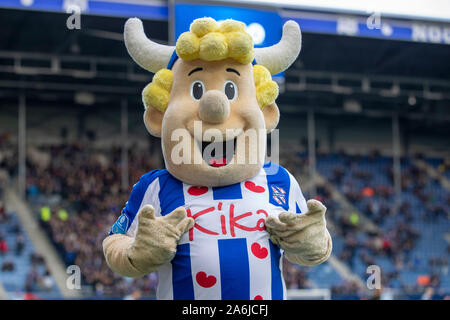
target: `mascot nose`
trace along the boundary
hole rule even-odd
[[[222,92],[218,90],[208,90],[202,97],[200,101],[199,108],[199,116],[203,121],[217,124],[222,123],[228,119],[230,112],[230,104],[228,99],[226,95]]]

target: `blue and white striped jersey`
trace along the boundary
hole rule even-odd
[[[153,170],[141,177],[134,187],[121,215],[111,229],[110,234],[120,233],[134,236],[138,220],[136,216],[143,205],[150,204],[154,207],[156,216],[164,216],[180,206],[185,206],[188,215],[195,220],[195,226],[181,237],[174,259],[158,269],[159,282],[157,292],[157,299],[245,299],[286,299],[286,290],[282,273],[281,250],[269,240],[269,235],[265,230],[264,221],[270,215],[277,215],[284,211],[300,213],[307,211],[306,202],[297,181],[287,170],[277,164],[267,163],[254,178],[236,184],[220,187],[205,187],[188,185],[175,178],[165,169]]]

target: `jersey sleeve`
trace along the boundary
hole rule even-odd
[[[307,208],[306,201],[299,184],[296,179],[293,175],[289,173],[290,181],[290,189],[289,210],[290,212],[299,213],[303,213],[307,212]]]
[[[156,201],[154,200],[158,195],[151,192],[152,186],[158,183],[157,179],[160,174],[159,170],[153,170],[142,176],[132,189],[129,198],[121,212],[121,214],[109,231],[109,235],[116,234],[128,234],[131,226],[136,224],[134,222],[141,207],[145,204],[149,204],[158,209]]]

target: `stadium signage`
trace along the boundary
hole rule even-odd
[[[78,6],[82,14],[87,14],[111,16],[126,17],[138,16],[142,18],[158,20],[168,20],[168,12],[167,1],[160,1],[156,0],[150,1],[104,0],[2,0],[0,3],[0,7],[17,9],[21,9],[43,11],[61,12],[66,13],[68,8],[73,8],[74,6]]]
[[[145,19],[174,21],[174,34],[169,35],[175,38],[186,29],[186,25],[197,17],[210,16],[219,21],[230,17],[247,23],[247,30],[252,36],[256,47],[266,47],[276,43],[281,34],[277,33],[283,23],[291,19],[297,21],[304,32],[318,33],[360,37],[442,44],[450,45],[450,23],[436,20],[432,22],[419,16],[415,18],[411,15],[400,18],[388,16],[381,12],[369,12],[365,14],[351,12],[345,13],[341,11],[331,12],[327,10],[322,11],[301,9],[283,9],[275,7],[262,9],[258,7],[233,7],[228,5],[180,3],[175,3],[175,17],[170,17],[167,1],[91,0],[1,0],[0,7],[31,10],[62,12],[66,13],[68,7],[79,6],[82,14],[86,14],[125,17],[139,17]],[[282,2],[278,6],[283,7]]]
[[[443,26],[432,24],[434,25],[426,24],[412,24],[412,40],[414,41],[435,43],[439,43],[450,44],[450,26]]]
[[[375,15],[359,16],[328,13],[315,13],[289,10],[282,12],[283,21],[294,20],[299,24],[304,32],[341,35],[345,36],[375,38],[391,40],[397,40],[443,44],[450,44],[450,24],[446,23],[436,23],[417,21],[386,18],[379,14]]]

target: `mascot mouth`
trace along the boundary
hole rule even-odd
[[[203,141],[198,143],[201,148],[203,161],[204,160],[209,166],[218,168],[219,167],[225,166],[230,163],[234,156],[235,152],[236,143],[237,137],[230,140],[217,142],[213,142]]]

